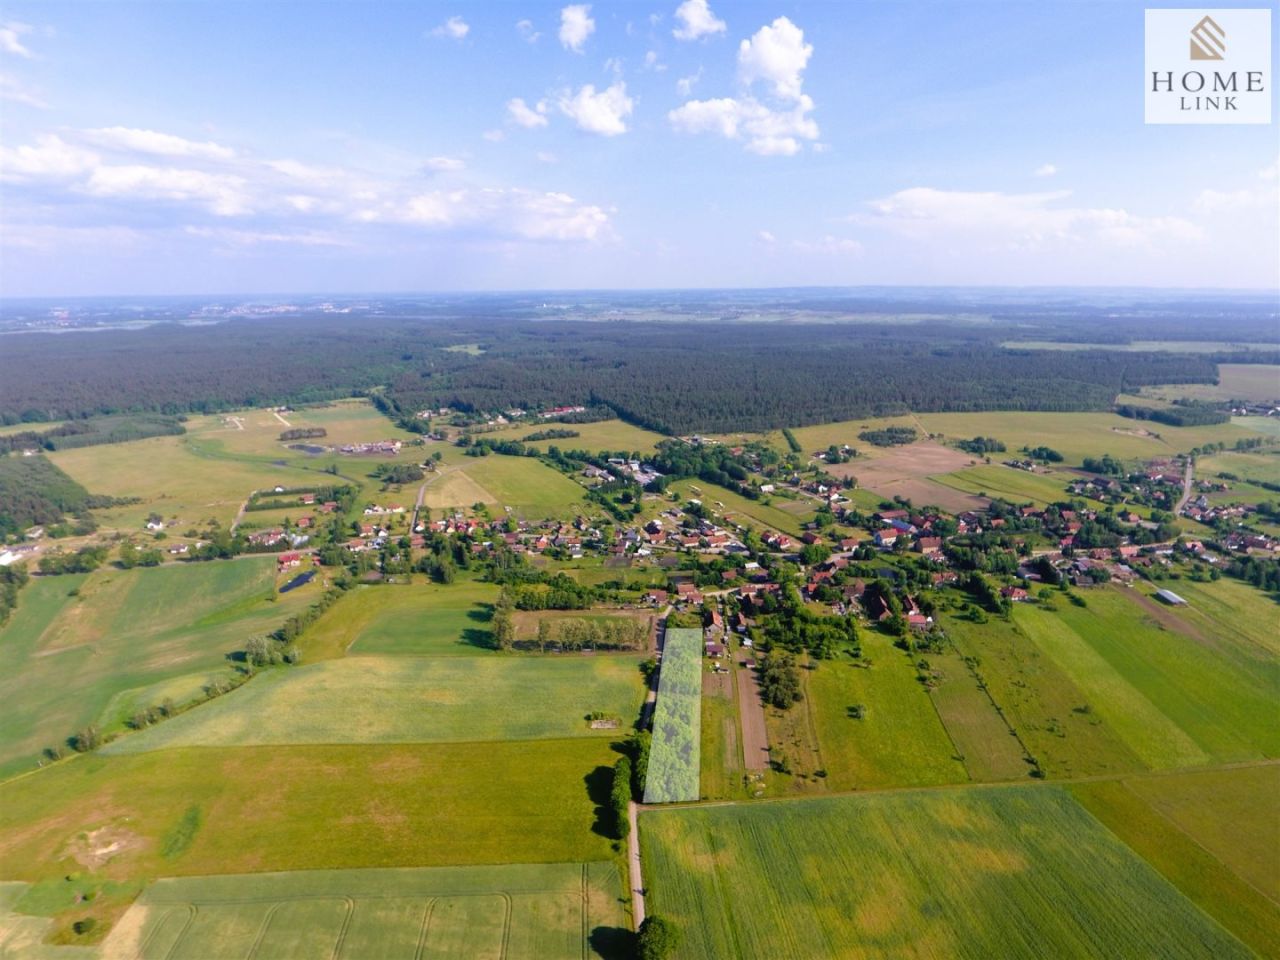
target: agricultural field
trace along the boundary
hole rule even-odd
[[[664,803],[695,800],[699,797],[703,639],[701,629],[672,628],[665,631],[663,650],[653,725],[653,739],[647,772],[644,803]]]
[[[741,795],[744,774],[743,747],[739,731],[738,714],[739,707],[735,697],[735,668],[726,673],[704,673],[701,704],[700,784],[701,797],[709,799],[726,799]]]
[[[1276,350],[1277,344],[1272,342],[1243,342],[1204,340],[1134,340],[1124,343],[1093,343],[1070,341],[1056,341],[1019,340],[1006,342],[1003,346],[1027,350],[1052,350],[1067,351],[1090,350],[1109,350],[1127,352],[1141,352],[1160,351],[1180,353],[1211,353],[1249,351],[1270,352]],[[1183,385],[1170,385],[1177,388]]]
[[[1177,629],[1178,623],[1159,618],[1117,588],[1087,591],[1087,610],[1064,604],[1056,613],[1022,604],[1015,611],[1016,625],[1076,684],[1091,712],[1100,715],[1150,770],[1280,756],[1280,727],[1275,723],[1276,705],[1280,700],[1280,675],[1273,664],[1240,640],[1226,637],[1226,623],[1208,637]]]
[[[597,607],[589,610],[561,610],[515,611],[512,616],[516,640],[522,642],[536,640],[540,622],[547,621],[551,627],[561,626],[572,621],[607,625],[610,621],[629,620],[652,628],[655,618],[655,611],[642,609],[610,609]]]
[[[1224,577],[1214,582],[1198,582],[1184,578],[1170,585],[1189,605],[1172,609],[1149,595],[1156,587],[1147,585],[1135,588],[1148,614],[1175,629],[1203,642],[1208,638],[1234,647],[1236,657],[1255,664],[1264,672],[1277,670],[1276,658],[1280,657],[1280,638],[1274,628],[1278,612],[1276,601],[1263,592],[1243,582]]]
[[[1000,714],[987,691],[983,689],[962,657],[952,648],[941,654],[931,653],[924,657],[936,683],[929,695],[947,733],[971,780],[979,783],[1023,779],[1031,773],[1025,749],[1015,732]]]
[[[684,932],[684,943],[673,955],[681,960],[796,956],[981,958],[1071,956],[1249,957],[1249,949],[1204,913],[1058,787],[1028,786],[919,791],[643,812],[640,818],[641,843],[648,874],[647,909],[672,917]]]
[[[793,428],[792,432],[802,447],[802,456],[806,458],[815,452],[825,450],[832,445],[841,446],[846,445],[856,448],[861,455],[850,463],[856,463],[863,457],[874,459],[892,452],[896,448],[880,448],[858,438],[860,432],[898,426],[920,429],[919,423],[910,415],[896,417],[870,418]],[[782,450],[790,450],[783,437],[778,434]]]
[[[1001,499],[1017,504],[1029,502],[1041,507],[1068,499],[1071,495],[1065,489],[1075,476],[1064,471],[1040,472],[1034,473],[997,464],[971,467],[957,472],[933,477],[936,482],[970,494]]]
[[[507,742],[182,748],[136,754],[80,756],[32,775],[0,783],[0,862],[4,879],[38,882],[88,870],[105,879],[318,869],[585,861],[611,858],[605,815],[612,766],[617,756],[607,738],[582,737],[573,739]]]
[[[1139,399],[1155,398],[1167,401],[1181,398],[1213,402],[1240,400],[1261,402],[1280,401],[1280,366],[1261,364],[1218,364],[1219,384],[1178,384],[1158,385],[1141,388]]]
[[[429,479],[423,504],[433,510],[470,509],[476,502],[500,509],[509,508],[515,515],[531,519],[548,518],[571,518],[583,510],[585,488],[535,458],[495,455],[465,458],[465,463],[444,470],[438,478]]]
[[[651,453],[656,450],[657,443],[666,438],[662,435],[616,419],[589,423],[573,424],[551,421],[544,423],[524,423],[494,431],[477,433],[476,438],[525,442],[528,447],[544,452],[551,445],[557,446],[562,450],[574,450]],[[555,429],[565,429],[579,432],[578,437],[526,442],[524,438],[535,433]]]
[[[248,637],[268,632],[315,599],[321,588],[318,583],[276,597],[275,559],[246,557],[230,561],[122,571],[106,567],[92,574],[36,578],[21,592],[17,611],[0,633],[0,647],[5,651],[6,667],[0,674],[0,777],[33,765],[36,755],[94,722],[105,732],[118,729],[137,706],[154,706],[171,696],[179,704],[200,694],[204,683],[233,676],[227,654],[242,648]]]
[[[195,960],[224,957],[330,956],[338,959],[439,957],[508,960],[613,956],[626,921],[618,902],[621,886],[617,869],[608,862],[385,870],[323,871],[166,879],[152,884],[122,919],[103,946],[102,955]]]
[[[358,471],[357,463],[375,464],[391,458],[379,457],[364,458],[329,453],[319,458],[309,458],[305,453],[288,448],[290,443],[323,446],[334,446],[396,439],[407,441],[418,439],[414,435],[402,430],[365,399],[352,399],[319,406],[307,406],[281,414],[265,409],[253,409],[193,418],[187,425],[189,435],[203,445],[232,455],[303,461],[322,459],[325,464],[335,460],[344,471],[347,465]],[[324,428],[326,435],[320,438],[280,441],[280,434],[288,429]]]
[[[1280,791],[1280,767],[1268,765],[1074,784],[1069,789],[1082,805],[1205,911],[1262,956],[1280,955],[1280,912],[1276,908],[1275,852],[1280,846],[1280,836],[1273,813],[1275,798]]]
[[[629,720],[638,715],[643,693],[638,656],[573,654],[504,656],[495,653],[486,658],[456,657],[354,657],[270,672],[209,703],[102,748],[108,754],[158,750],[176,746],[217,746],[343,743],[412,743],[551,739],[616,735],[616,731],[590,729],[585,715],[598,709]]]
[[[1197,461],[1197,476],[1210,479],[1220,472],[1232,473],[1246,481],[1260,481],[1280,484],[1280,449],[1265,453],[1245,453],[1223,452]],[[1262,491],[1263,498],[1277,498],[1278,494],[1268,491]],[[1276,419],[1275,423],[1280,424],[1280,419]]]
[[[1268,417],[1253,416],[1249,417],[1232,417],[1231,424],[1256,433],[1261,433],[1273,437],[1280,437],[1280,418],[1272,416]]]
[[[934,505],[951,512],[982,509],[987,505],[985,499],[934,481],[933,477],[964,469],[981,462],[977,457],[923,438],[913,443],[887,448],[863,447],[874,452],[846,463],[827,467],[827,471],[839,477],[854,477],[860,489],[869,491],[882,499],[902,497],[920,505]]]
[[[1125,460],[1141,460],[1184,452],[1211,442],[1225,442],[1229,445],[1239,439],[1254,436],[1250,432],[1230,424],[1196,427],[1175,427],[1153,422],[1128,419],[1112,413],[1062,413],[1005,411],[977,413],[923,413],[918,418],[931,433],[940,434],[951,440],[965,439],[980,435],[993,437],[1005,443],[1011,456],[1024,447],[1048,446],[1063,454],[1066,466],[1079,466],[1084,457],[1096,457],[1106,453]]]
[[[494,645],[488,624],[500,589],[495,585],[469,580],[461,580],[449,585],[426,583],[357,586],[349,591],[297,641],[307,662],[347,655],[379,654],[476,656],[490,652]]]
[[[252,489],[313,483],[322,475],[292,465],[240,460],[204,452],[184,436],[165,436],[117,444],[72,449],[50,453],[48,458],[94,494],[140,498],[140,503],[94,511],[102,527],[141,533],[148,514],[155,513],[175,523],[171,532],[203,527],[213,521],[228,527]]]
[[[925,688],[916,680],[916,670],[907,654],[893,647],[890,638],[869,629],[860,635],[867,666],[841,660],[820,663],[807,679],[807,699],[791,708],[793,712],[808,707],[812,714],[827,784],[834,790],[937,785],[967,781],[967,774]],[[850,710],[860,704],[864,709],[863,719],[853,719]]]
[[[1051,777],[1077,777],[1130,772],[1144,769],[1140,759],[1092,706],[1086,696],[1065,672],[1014,623],[994,618],[981,624],[947,616],[940,621],[960,655],[974,660],[977,673],[1006,719],[1044,772]]]

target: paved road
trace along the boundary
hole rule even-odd
[[[1191,496],[1192,491],[1193,471],[1193,461],[1189,456],[1186,463],[1183,485],[1183,492],[1181,497],[1173,511],[1175,516],[1179,516]]]
[[[637,932],[645,917],[645,905],[637,822],[637,805],[633,800],[628,807],[628,814],[630,827],[628,837],[629,856],[628,854],[629,871],[632,899],[633,926]]]

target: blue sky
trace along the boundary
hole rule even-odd
[[[1280,288],[1277,126],[1146,126],[1143,121],[1143,4],[1124,2],[769,3],[683,2],[548,4],[511,3],[4,3],[0,17],[0,289],[6,296],[153,293],[254,293],[892,284],[1123,285]]]

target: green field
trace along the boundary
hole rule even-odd
[[[584,510],[584,488],[558,471],[532,457],[513,457],[494,454],[486,457],[466,457],[464,463],[449,469],[428,483],[424,504],[432,510],[469,509],[477,502],[502,510],[507,507],[517,516],[533,519],[573,517]]]
[[[1190,898],[1262,956],[1280,956],[1280,912],[1277,907],[1275,858],[1280,845],[1280,827],[1274,814],[1276,799],[1280,794],[1280,767],[1270,766],[1131,778],[1125,780],[1074,784],[1070,791],[1088,810]]]
[[[1004,343],[1003,347],[1028,350],[1048,350],[1067,351],[1090,350],[1108,350],[1126,352],[1139,352],[1160,351],[1180,353],[1205,353],[1234,352],[1251,350],[1263,352],[1275,351],[1277,344],[1269,342],[1258,342],[1167,340],[1135,340],[1125,343],[1093,343],[1070,341],[1015,340]],[[1206,385],[1185,385],[1189,387]]]
[[[942,622],[958,653],[973,660],[995,703],[1044,770],[1052,777],[1073,777],[1130,772],[1143,769],[1142,762],[1097,711],[1093,710],[1078,686],[1014,624],[996,619],[980,624],[949,617]]]
[[[815,452],[826,449],[833,444],[837,446],[848,445],[857,448],[863,456],[874,457],[881,449],[859,439],[858,434],[863,431],[898,426],[919,429],[919,424],[910,415],[881,418],[868,418],[795,428],[791,431],[802,447],[801,456],[805,458]],[[785,441],[779,436],[780,449],[790,451]]]
[[[654,712],[652,745],[645,783],[644,803],[666,803],[699,799],[703,638],[702,629],[673,628],[665,631],[656,706]]]
[[[1219,384],[1174,384],[1143,387],[1139,394],[1144,399],[1152,397],[1165,400],[1182,398],[1207,401],[1249,400],[1262,402],[1280,400],[1280,367],[1266,364],[1218,364]]]
[[[1280,638],[1275,627],[1280,608],[1270,596],[1244,582],[1225,577],[1213,582],[1197,582],[1183,578],[1172,585],[1173,590],[1189,602],[1187,606],[1161,612],[1166,620],[1194,636],[1198,634],[1214,637],[1218,642],[1231,644],[1237,657],[1243,657],[1264,670],[1275,672],[1280,654]],[[1155,588],[1144,585],[1141,589],[1144,593]]]
[[[934,476],[933,480],[963,492],[1001,498],[1016,504],[1031,502],[1041,507],[1054,502],[1063,502],[1071,497],[1065,488],[1074,475],[1061,472],[1032,474],[1024,470],[994,464],[969,468],[958,472]]]
[[[726,799],[741,795],[744,775],[743,750],[739,729],[739,708],[735,698],[736,684],[735,671],[719,675],[705,674],[701,704],[701,732],[699,781],[701,797],[709,799]]]
[[[663,435],[615,419],[582,424],[567,424],[554,421],[540,424],[526,423],[476,435],[478,439],[513,440],[524,442],[523,438],[537,432],[553,429],[568,429],[579,433],[578,437],[526,442],[527,446],[542,451],[553,445],[563,450],[575,450],[652,453],[658,442],[664,439]]]
[[[677,958],[844,957],[1032,958],[1077,956],[1249,957],[1248,950],[1110,833],[1061,789],[1032,786],[939,790],[644,812],[639,823],[648,884],[647,909],[672,917],[685,933]]]
[[[1265,453],[1240,453],[1226,452],[1200,459],[1196,467],[1198,478],[1212,478],[1220,472],[1232,473],[1246,481],[1261,481],[1280,484],[1280,449]],[[1270,491],[1261,491],[1261,498],[1266,499],[1277,499],[1279,495]],[[1233,488],[1237,485],[1234,481],[1228,481]],[[1224,495],[1230,498],[1231,490]],[[1280,424],[1280,417],[1273,422]]]
[[[1048,446],[1063,454],[1066,466],[1078,466],[1084,457],[1097,457],[1105,453],[1124,459],[1146,459],[1187,451],[1210,442],[1226,442],[1229,446],[1237,439],[1253,436],[1251,432],[1229,424],[1199,427],[1174,427],[1148,421],[1131,420],[1111,413],[1063,413],[994,411],[979,413],[923,413],[918,418],[929,431],[953,439],[971,438],[978,435],[994,437],[1007,445],[1010,455],[1025,447]]]
[[[1262,433],[1272,437],[1280,437],[1280,418],[1254,416],[1252,417],[1233,417],[1231,423],[1236,426],[1257,433]]]
[[[615,865],[605,862],[414,869],[320,871],[163,879],[151,885],[116,925],[100,955],[181,960],[234,959],[251,954],[259,957],[405,958],[418,957],[507,960],[618,956],[617,945],[626,942],[626,916],[619,903],[621,884]]]
[[[937,686],[929,692],[933,704],[971,779],[979,783],[1025,778],[1030,772],[1025,749],[1003,717],[998,712],[989,694],[981,688],[969,667],[953,648],[941,654],[930,654],[926,657],[931,671],[938,675]]]
[[[1018,625],[1081,690],[1088,704],[1151,769],[1280,756],[1280,724],[1276,724],[1280,682],[1277,665],[1232,636],[1227,623],[1220,626],[1225,638],[1189,635],[1176,629],[1176,621],[1158,619],[1116,588],[1088,591],[1087,610],[1064,604],[1056,613],[1021,604],[1014,615]]]
[[[870,660],[870,668],[843,661],[823,662],[808,676],[808,700],[829,785],[834,789],[865,789],[898,786],[928,786],[967,781],[967,774],[926,690],[915,679],[915,668],[906,654],[894,648],[888,636],[865,630],[861,638],[865,657]],[[865,709],[863,720],[850,719],[849,708],[860,703]],[[805,707],[804,701],[792,710]]]
[[[606,711],[628,720],[637,716],[643,695],[638,656],[573,654],[540,656],[505,656],[494,653],[488,658],[438,657],[355,657],[266,673],[223,697],[103,748],[104,753],[132,753],[178,746],[227,746],[283,744],[448,742],[549,739],[617,735],[615,730],[591,730],[584,717],[593,710]]]
[[[315,584],[276,598],[275,561],[270,558],[243,558],[232,561],[119,571],[107,567],[87,576],[37,577],[21,592],[18,610],[0,633],[0,647],[6,655],[6,668],[0,674],[0,777],[30,767],[39,751],[57,744],[92,722],[108,730],[117,726],[138,706],[156,706],[168,695],[179,703],[196,695],[210,678],[232,676],[227,654],[241,648],[248,637],[269,631],[317,597],[320,586]]]
[[[495,585],[462,579],[450,585],[424,584],[360,586],[349,591],[298,641],[308,661],[357,654],[456,655],[482,655],[491,650],[492,638],[488,625],[499,590]]]
[[[393,745],[381,744],[177,749],[135,754],[82,756],[28,776],[0,783],[0,879],[37,881],[91,868],[103,877],[124,878],[338,868],[586,861],[611,857],[604,811],[615,754],[606,738],[584,737],[571,740]]]

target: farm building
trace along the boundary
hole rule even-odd
[[[1187,605],[1188,601],[1172,591],[1165,589],[1161,589],[1156,592],[1156,596],[1164,602],[1172,606],[1183,605]]]

